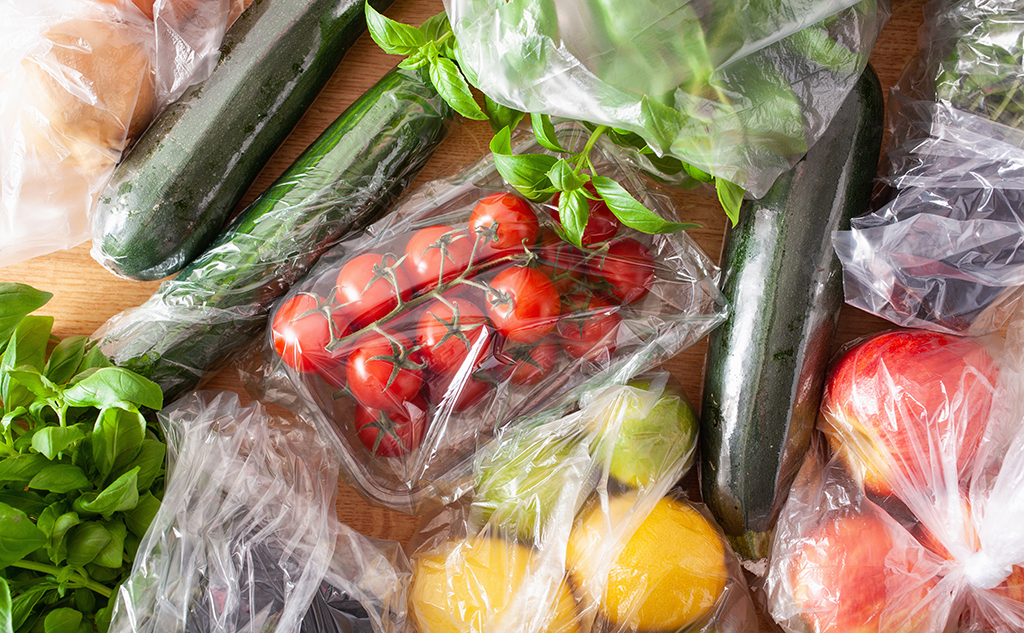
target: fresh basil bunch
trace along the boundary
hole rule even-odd
[[[86,337],[74,336],[57,342],[51,352],[53,317],[29,314],[45,304],[52,295],[22,284],[0,283],[0,516],[0,633],[28,632],[65,633],[107,631],[117,586],[128,576],[135,550],[159,507],[163,489],[164,442],[147,424],[141,408],[161,409],[163,394],[156,384],[125,369],[114,367]]]
[[[490,144],[498,171],[506,182],[532,201],[544,201],[559,193],[558,211],[565,238],[579,247],[589,214],[588,200],[600,197],[624,225],[649,234],[678,232],[698,225],[667,221],[646,208],[614,180],[597,175],[590,160],[590,152],[599,137],[605,134],[620,144],[629,134],[604,126],[592,126],[592,134],[582,151],[574,154],[564,149],[558,141],[549,115],[530,113],[533,132],[540,145],[555,154],[514,154],[511,147],[511,133],[527,115],[497,103],[485,95],[483,108],[474,99],[469,83],[456,62],[456,41],[445,13],[435,15],[418,28],[400,23],[383,16],[367,3],[365,8],[368,29],[375,42],[388,54],[407,56],[398,66],[405,68],[427,67],[431,81],[444,99],[460,114],[474,120],[488,120],[495,134]],[[737,219],[744,191],[731,183],[717,180],[696,168],[679,163],[678,170],[684,170],[700,182],[716,182],[720,199],[730,218]],[[584,187],[588,182],[592,184],[596,194]]]

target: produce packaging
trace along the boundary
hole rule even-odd
[[[541,113],[604,125],[637,137],[654,152],[634,155],[656,172],[660,157],[669,156],[748,190],[756,197],[763,196],[778,175],[792,166],[821,134],[864,69],[874,43],[889,14],[888,2],[841,0],[806,2],[601,2],[537,0],[494,3],[471,0],[446,1],[446,11],[458,45],[454,53],[467,79],[494,102],[522,112]],[[675,174],[660,170],[662,177],[686,182],[690,173],[676,162]]]
[[[272,304],[309,270],[321,254],[352,229],[363,227],[389,210],[447,134],[454,115],[419,72],[398,69],[386,75],[362,97],[354,102],[284,173],[233,222],[203,254],[175,277],[164,282],[156,293],[141,306],[116,315],[95,334],[104,352],[119,364],[157,381],[169,399],[184,393],[260,336]]]
[[[328,252],[309,275],[275,305],[265,339],[264,389],[292,408],[302,408],[335,439],[343,468],[366,497],[391,508],[417,512],[439,501],[451,501],[464,491],[474,452],[493,432],[518,417],[552,407],[575,406],[582,389],[620,382],[673,356],[723,320],[725,307],[715,284],[718,269],[684,233],[648,236],[620,225],[594,200],[581,248],[562,241],[549,205],[534,205],[505,188],[491,154],[453,178],[429,183],[409,196],[389,216]],[[674,210],[667,198],[647,189],[609,144],[599,143],[597,168],[627,185],[646,206],[670,217]],[[560,128],[562,146],[578,147],[587,134],[579,125]],[[535,149],[532,143],[519,145],[518,150]]]
[[[472,496],[429,517],[409,546],[413,573],[408,593],[410,630],[420,633],[504,631],[566,633],[606,632],[753,631],[757,628],[752,602],[734,555],[706,510],[671,489],[695,461],[697,416],[681,389],[660,372],[631,383],[588,392],[580,409],[567,415],[531,416],[500,430],[474,459]]]
[[[207,77],[216,63],[225,29],[249,2],[241,0],[116,0],[46,0],[30,3],[2,0],[0,34],[0,169],[2,180],[0,199],[0,267],[83,242],[90,237],[89,213],[124,150],[136,141],[159,111],[176,99],[186,87]]]
[[[849,218],[867,211],[881,144],[884,104],[878,78],[869,67],[816,144],[792,170],[784,173],[762,199],[744,201],[738,223],[727,230],[721,262],[723,269],[722,289],[730,306],[730,319],[710,334],[706,359],[701,422],[701,482],[703,498],[742,557],[757,559],[767,557],[771,529],[799,468],[814,427],[824,379],[843,300],[841,267],[832,247],[832,232],[849,227]]]
[[[1024,501],[1019,490],[1024,464],[1024,431],[1020,424],[1024,393],[1021,369],[1024,365],[1024,322],[1011,323],[1005,345],[1000,337],[968,338],[921,330],[899,330],[877,334],[855,344],[830,369],[822,402],[820,427],[834,457],[825,459],[824,441],[801,471],[776,529],[768,581],[769,610],[787,631],[1020,631],[1024,626]]]
[[[887,181],[898,189],[893,199],[877,212],[855,220],[851,231],[837,234],[834,245],[842,261],[847,302],[901,325],[955,333],[986,334],[1002,327],[1019,303],[1024,276],[1021,253],[1024,236],[1021,215],[1024,127],[1020,67],[1024,29],[1024,13],[1018,3],[935,0],[926,5],[926,20],[921,30],[922,52],[906,69],[889,102],[893,132],[888,153],[892,161]]]
[[[258,402],[243,407],[234,393],[197,392],[174,403],[158,415],[169,443],[167,488],[158,510],[151,511],[152,524],[135,552],[132,573],[119,592],[110,627],[111,633],[233,631],[344,633],[395,630],[404,619],[404,587],[408,580],[408,563],[398,545],[367,538],[336,522],[334,499],[337,489],[337,468],[328,447],[308,425],[271,416]]]

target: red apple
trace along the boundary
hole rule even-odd
[[[803,539],[792,561],[790,577],[795,605],[810,628],[816,633],[914,633],[930,630],[929,608],[920,608],[936,582],[935,575],[938,567],[925,551],[910,538],[898,539],[878,515],[869,513],[853,515],[835,515],[828,517]]]
[[[997,364],[983,343],[975,339],[924,331],[901,330],[879,334],[854,347],[835,363],[828,376],[821,409],[825,421],[824,430],[832,447],[851,472],[861,474],[867,492],[882,496],[894,494],[907,501],[900,491],[927,489],[934,483],[929,480],[935,464],[954,462],[962,479],[968,474],[988,418],[998,372]]]

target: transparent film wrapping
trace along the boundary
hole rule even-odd
[[[196,392],[166,408],[158,415],[168,439],[168,481],[163,501],[138,549],[130,578],[119,589],[110,628],[110,632],[288,631],[343,633],[396,630],[404,619],[404,587],[408,580],[408,564],[398,545],[366,538],[337,522],[334,503],[338,471],[327,446],[309,425],[271,416],[259,403],[243,406],[232,393]]]
[[[1013,3],[999,1],[982,3],[935,0],[926,5],[926,19],[921,31],[922,53],[908,65],[889,101],[890,138],[888,183],[896,188],[895,196],[882,209],[853,221],[851,230],[837,233],[833,241],[843,265],[847,302],[903,326],[979,335],[996,331],[1006,323],[1018,305],[1024,273],[1022,251],[1024,244],[1020,207],[1024,161],[1024,100],[1019,59],[1024,49],[1024,11]]]
[[[875,0],[754,2],[744,0],[712,3],[651,1],[630,3],[583,0],[568,2],[525,0],[497,3],[480,0],[446,0],[446,10],[458,43],[459,65],[485,94],[506,106],[605,125],[640,135],[658,156],[670,156],[746,188],[755,197],[763,196],[778,175],[791,167],[818,138],[866,66],[873,45],[889,14],[888,2]],[[633,154],[638,163],[671,181],[684,181],[687,173],[659,171],[645,154]]]
[[[819,420],[820,440],[797,479],[774,535],[772,560],[767,583],[768,611],[788,631],[876,630],[881,631],[1020,631],[1024,623],[1024,500],[1019,488],[1024,465],[1024,436],[1020,424],[1023,403],[1021,375],[1023,323],[1012,322],[1005,342],[997,336],[970,338],[923,330],[894,330],[860,340],[837,360],[829,374]]]
[[[427,517],[408,547],[413,573],[409,589],[408,630],[423,633],[506,630],[559,633],[665,631],[737,632],[758,630],[753,603],[737,561],[717,525],[703,506],[687,500],[674,486],[690,469],[695,458],[696,418],[684,392],[664,373],[655,373],[624,385],[593,389],[584,395],[579,409],[567,415],[532,416],[501,430],[474,459],[472,495]]]
[[[621,225],[610,239],[579,249],[558,237],[552,204],[530,204],[505,186],[488,155],[453,178],[428,183],[403,200],[393,213],[327,252],[310,274],[275,305],[265,337],[262,390],[293,408],[302,408],[336,439],[343,470],[369,499],[391,508],[413,512],[462,495],[472,454],[493,431],[517,417],[578,398],[579,389],[625,380],[670,358],[722,321],[726,306],[716,286],[718,269],[686,234],[647,236]],[[619,181],[649,208],[669,219],[674,215],[671,199],[645,186],[638,173],[619,158],[615,147],[600,141],[595,152],[597,169]],[[478,210],[505,206],[531,219],[509,225],[530,227],[530,236],[506,248],[485,228],[469,229]],[[559,127],[563,147],[579,147],[589,134],[579,125]]]

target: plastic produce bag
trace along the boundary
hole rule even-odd
[[[577,399],[581,388],[619,382],[670,358],[722,321],[725,307],[715,284],[718,270],[686,234],[648,236],[615,224],[595,201],[591,223],[602,239],[581,250],[558,238],[550,205],[533,205],[505,189],[489,155],[452,179],[428,183],[405,199],[389,216],[325,254],[308,276],[275,305],[265,339],[263,375],[271,377],[262,388],[294,410],[304,409],[336,441],[343,469],[368,498],[394,509],[417,512],[433,503],[451,501],[464,491],[464,478],[475,449],[496,429],[514,418]],[[597,162],[650,208],[669,216],[673,210],[668,199],[644,188],[636,173],[616,158],[614,147],[600,142]],[[561,127],[562,146],[577,147],[587,137],[579,126]]]
[[[670,490],[694,463],[697,418],[679,387],[666,383],[667,374],[658,373],[637,382],[587,393],[583,407],[567,416],[535,416],[503,429],[475,460],[472,497],[428,519],[410,545],[413,574],[409,590],[409,621],[419,633],[505,631],[565,633],[647,631],[757,631],[753,604],[734,555],[707,510]]]
[[[995,331],[1005,324],[1017,305],[1024,285],[1024,222],[1020,211],[1024,188],[1024,106],[1019,58],[1024,51],[1024,11],[1015,2],[934,1],[927,5],[921,55],[907,67],[889,103],[893,134],[888,151],[891,162],[888,182],[899,189],[892,201],[875,213],[853,220],[851,231],[838,233],[833,241],[843,265],[847,302],[901,325],[978,335]]]
[[[791,2],[620,2],[528,0],[495,3],[483,0],[446,0],[446,10],[458,43],[459,63],[472,83],[497,102],[522,111],[543,113],[601,124],[640,135],[658,155],[669,155],[748,189],[756,197],[763,196],[778,175],[792,166],[823,131],[865,67],[873,45],[890,12],[886,0]]]
[[[124,150],[144,131],[154,116],[190,85],[208,77],[219,56],[219,46],[228,24],[241,12],[246,0],[137,0],[137,6],[128,0],[47,0],[31,3],[1,0],[0,13],[5,16],[0,28],[0,201],[0,266],[79,244],[89,238],[89,212]]]
[[[404,616],[404,584],[408,575],[406,559],[397,545],[370,540],[338,524],[334,511],[338,472],[326,446],[310,427],[271,417],[259,403],[243,407],[234,393],[199,392],[178,401],[160,413],[160,422],[168,438],[168,484],[163,498],[137,551],[132,574],[119,590],[110,627],[111,632],[304,631],[347,633],[399,626]]]
[[[1024,407],[1024,322],[1012,322],[1005,345],[998,337],[975,339],[919,330],[894,331],[870,337],[842,355],[830,372],[821,411],[820,426],[835,456],[830,461],[821,455],[809,459],[797,480],[775,534],[768,586],[770,613],[790,631],[942,631],[1021,631],[1024,623],[1024,503],[1020,482],[1024,466],[1024,428],[1019,424]]]

